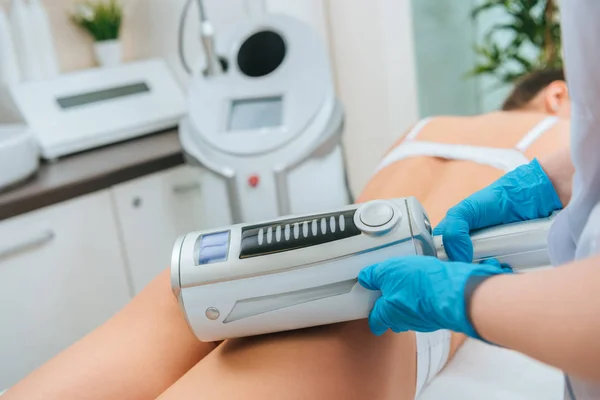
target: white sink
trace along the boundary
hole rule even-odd
[[[18,124],[20,125],[0,125],[0,190],[26,179],[34,173],[39,167],[39,147],[34,136],[27,126]]]

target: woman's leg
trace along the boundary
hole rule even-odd
[[[214,348],[215,344],[199,342],[189,329],[170,289],[169,270],[158,277],[122,311],[98,329],[34,372],[4,395],[3,400],[34,399],[153,399],[172,385],[164,395],[164,399],[184,399],[202,394],[205,399],[253,398],[326,399],[334,398],[413,399],[415,390],[417,357],[414,333],[395,334],[389,333],[377,338],[370,332],[366,321],[358,321],[291,332],[227,341],[205,358]]]
[[[412,399],[415,391],[417,358],[415,333],[394,334],[388,333],[380,337],[372,335],[365,320],[297,331],[229,341],[215,349],[215,344],[199,342],[189,329],[170,289],[169,270],[158,277],[122,311],[102,326],[33,373],[4,395],[3,400],[63,399],[67,398],[88,399],[153,399],[168,388],[162,398],[179,400],[200,395],[207,399],[253,398],[326,399],[341,397],[349,399],[377,398]]]
[[[188,327],[170,288],[169,271],[164,271],[125,308],[106,323],[34,372],[2,396],[2,400],[69,399],[154,399],[215,348],[215,344],[199,342]]]
[[[161,400],[180,400],[201,398],[206,400],[243,398],[264,400],[273,399],[311,399],[315,400],[348,399],[388,399],[401,400],[414,398],[416,379],[416,346],[414,333],[395,334],[389,333],[377,338],[370,332],[366,320],[249,338],[227,341],[206,357],[160,397]]]

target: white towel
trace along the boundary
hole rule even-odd
[[[491,400],[563,400],[564,388],[564,380],[562,372],[516,352],[496,347],[477,341],[468,339],[445,368],[425,389],[417,400],[478,400],[482,399]]]

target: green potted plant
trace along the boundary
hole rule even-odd
[[[508,18],[495,24],[486,32],[482,43],[475,46],[475,50],[480,62],[470,71],[469,76],[491,75],[497,78],[501,84],[509,84],[524,75],[534,70],[551,67],[556,68],[562,67],[561,39],[557,0],[485,0],[472,11],[472,16],[475,20],[482,13],[495,9],[502,9]],[[498,36],[502,36],[504,40],[499,40]]]
[[[75,11],[71,17],[73,22],[90,34],[94,41],[94,52],[98,63],[102,66],[114,66],[121,63],[121,49],[120,34],[123,15],[122,6],[115,0],[86,0],[76,4]]]

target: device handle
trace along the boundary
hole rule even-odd
[[[16,254],[26,250],[42,246],[48,243],[54,239],[55,235],[53,231],[49,230],[48,231],[44,231],[30,237],[18,243],[10,244],[8,246],[0,247],[0,260]]]
[[[471,232],[474,254],[474,262],[479,262],[491,258],[497,259],[500,263],[509,265],[514,270],[524,270],[550,266],[550,260],[547,248],[547,236],[556,214],[549,216],[551,217],[496,226]],[[447,261],[448,257],[443,246],[441,235],[434,237],[438,258]]]
[[[190,183],[185,183],[177,184],[172,187],[172,190],[175,195],[183,195],[200,189],[202,187],[201,186],[199,182],[188,182]]]

